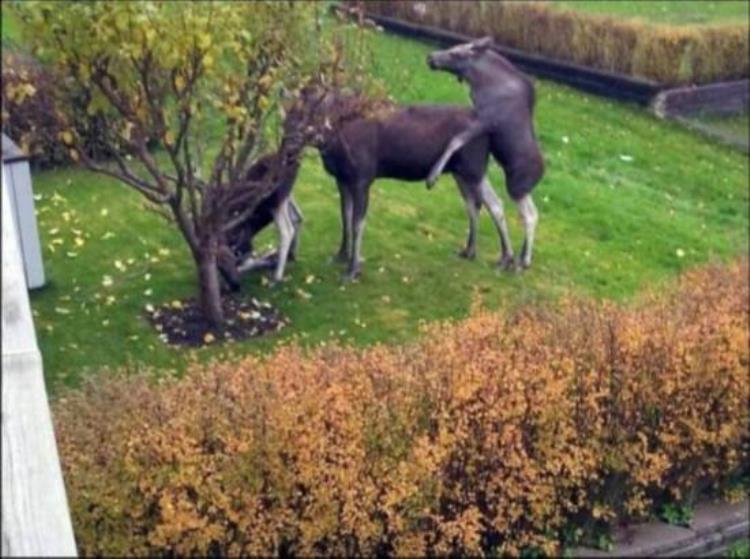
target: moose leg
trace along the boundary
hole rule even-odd
[[[220,277],[223,281],[228,291],[233,292],[239,291],[240,287],[240,282],[239,271],[236,266],[236,260],[234,252],[225,244],[221,244],[217,258],[218,268],[220,273]]]
[[[477,196],[479,188],[473,188],[470,183],[458,176],[453,175],[459,187],[465,206],[469,223],[468,234],[465,248],[459,251],[458,255],[463,258],[470,259],[474,259],[476,255],[476,237],[478,216],[481,209],[481,199]]]
[[[349,263],[349,267],[347,273],[347,279],[351,280],[355,279],[360,275],[361,269],[361,244],[364,231],[369,195],[369,184],[361,188],[355,189],[353,200],[351,249]]]
[[[294,227],[294,234],[288,257],[290,261],[295,261],[298,248],[300,231],[304,220],[304,216],[293,198],[290,197],[289,202],[290,219]]]
[[[353,208],[353,198],[349,186],[337,181],[340,195],[342,230],[342,237],[340,247],[333,259],[338,262],[346,262],[349,257],[351,243]]]
[[[478,122],[474,122],[469,128],[453,137],[437,163],[433,165],[427,179],[427,187],[432,188],[443,171],[453,154],[473,139],[485,132],[483,125]]]
[[[273,217],[279,232],[278,258],[273,278],[275,282],[280,282],[283,278],[284,271],[289,251],[293,240],[295,229],[290,217],[289,201],[287,198],[273,213]]]
[[[523,268],[528,268],[531,264],[535,231],[538,220],[538,212],[530,194],[528,194],[516,202],[521,221],[524,229],[525,237],[520,256],[520,263]]]
[[[494,190],[486,175],[480,184],[480,192],[483,204],[486,206],[495,224],[500,240],[501,254],[498,266],[505,269],[509,268],[513,263],[513,253],[508,231],[508,228],[503,208],[503,203]]]

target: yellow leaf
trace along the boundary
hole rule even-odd
[[[178,300],[173,300],[171,303],[171,307],[178,310],[183,308],[183,307],[182,303]]]
[[[76,162],[79,161],[80,156],[76,150],[71,149],[69,152],[71,159]]]
[[[197,44],[199,48],[204,49],[210,47],[211,43],[211,36],[207,33],[201,33],[197,39]]]
[[[66,131],[62,132],[61,137],[62,141],[67,145],[71,145],[73,142],[73,136],[71,132],[66,130]]]
[[[209,344],[215,341],[215,336],[211,333],[209,332],[204,335],[203,339],[206,344]]]
[[[258,81],[258,85],[263,88],[267,88],[271,85],[272,79],[272,77],[268,74],[264,74]]]

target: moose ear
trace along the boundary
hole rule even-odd
[[[478,52],[482,52],[487,49],[491,47],[494,43],[493,38],[489,36],[487,36],[472,42],[472,48]]]

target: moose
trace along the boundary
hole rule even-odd
[[[348,263],[348,278],[357,278],[361,269],[361,245],[371,185],[376,178],[392,178],[407,181],[426,180],[430,189],[442,172],[449,172],[454,176],[465,204],[469,222],[469,232],[465,248],[459,254],[466,258],[474,258],[476,253],[476,226],[478,213],[484,205],[491,215],[499,234],[501,253],[498,265],[506,269],[513,265],[513,254],[501,201],[494,191],[486,175],[489,152],[504,170],[507,190],[518,208],[525,234],[519,264],[525,269],[531,265],[533,243],[538,214],[530,194],[544,173],[544,164],[533,128],[534,88],[532,82],[498,52],[489,37],[429,54],[428,63],[432,69],[448,71],[470,85],[474,108],[434,105],[416,105],[400,107],[385,117],[356,119],[346,124],[320,152],[326,171],[335,178],[341,198],[342,239],[337,258]]]
[[[497,229],[501,251],[498,266],[508,269],[515,264],[502,202],[486,177],[490,153],[504,171],[507,191],[518,208],[525,235],[518,264],[525,269],[531,265],[533,244],[538,215],[530,193],[544,174],[544,163],[533,128],[534,84],[498,52],[489,37],[430,53],[427,61],[430,68],[451,73],[470,86],[473,107],[442,105],[413,105],[396,107],[384,114],[357,117],[336,125],[317,146],[325,169],[335,180],[339,191],[342,226],[341,244],[334,258],[348,264],[346,277],[354,280],[361,272],[361,248],[371,184],[378,178],[392,178],[410,182],[424,181],[430,189],[442,173],[452,173],[464,201],[469,223],[468,238],[459,255],[468,259],[475,258],[477,222],[481,207],[487,207]],[[256,260],[241,250],[237,251],[244,259],[237,269],[244,271],[261,267],[276,266],[275,278],[280,279],[290,247],[295,246],[302,214],[291,200],[292,180],[269,198],[264,211],[247,226],[235,245],[248,244],[254,234],[273,219],[278,223],[281,243],[279,252]],[[328,92],[319,106],[322,114],[330,113],[348,100],[346,96]]]

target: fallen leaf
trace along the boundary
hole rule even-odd
[[[65,315],[70,314],[70,310],[66,308],[60,307],[55,307],[55,311],[59,314],[61,314]]]
[[[107,208],[103,208],[102,210],[101,208],[100,214],[102,217],[106,217],[108,214],[108,210]]]
[[[296,291],[296,292],[299,296],[306,300],[312,299],[312,295],[304,290],[300,288],[299,287]]]
[[[677,248],[675,253],[678,258],[682,258],[685,256],[685,252],[683,249],[679,248]]]
[[[101,283],[104,287],[108,287],[112,285],[113,283],[112,277],[108,275],[104,275]]]
[[[171,307],[178,310],[183,308],[183,307],[182,303],[178,300],[173,300],[170,305],[171,305]]]
[[[206,344],[209,344],[215,341],[215,336],[211,333],[209,332],[204,335],[203,339]]]
[[[306,275],[305,282],[306,284],[310,284],[314,282],[315,280],[315,276],[311,274],[307,276]]]

